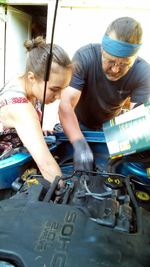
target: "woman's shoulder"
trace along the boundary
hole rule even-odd
[[[22,103],[26,103],[28,102],[27,97],[25,92],[21,86],[18,79],[16,78],[15,78],[10,81],[6,82],[2,89],[1,87],[0,94],[0,108],[4,106],[9,104]]]
[[[19,78],[15,78],[11,79],[12,80],[6,82],[4,86],[0,89],[0,97],[4,95],[4,94],[8,96],[9,97],[10,95],[13,96],[17,94],[21,95],[26,96],[26,94],[21,85],[19,81]]]

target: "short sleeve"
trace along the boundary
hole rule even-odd
[[[75,64],[75,68],[70,84],[70,86],[76,89],[80,90],[84,87],[86,78],[87,71],[88,65],[87,57],[86,53],[87,52],[82,49],[79,49],[75,54],[73,57],[73,61]]]
[[[150,66],[147,62],[143,61],[141,63],[136,70],[135,76],[137,77],[136,79],[136,83],[134,85],[134,89],[132,91],[131,98],[131,102],[136,103],[140,103],[138,104],[144,103],[150,101]]]

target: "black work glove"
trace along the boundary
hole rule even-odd
[[[86,171],[92,171],[93,169],[93,163],[94,157],[93,159],[93,154],[88,144],[85,139],[81,139],[74,142],[73,143],[74,153],[73,157],[74,163],[74,168],[75,170]]]

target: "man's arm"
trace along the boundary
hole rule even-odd
[[[74,150],[74,166],[75,170],[89,171],[93,169],[93,154],[81,131],[79,125],[76,115],[74,111],[75,107],[77,104],[81,95],[80,91],[72,87],[67,87],[64,91],[61,96],[61,99],[59,107],[59,118],[65,133],[68,137],[73,146]]]
[[[78,90],[73,88],[74,87],[68,87],[63,91],[61,95],[61,99],[59,107],[59,118],[65,133],[68,137],[71,143],[72,143],[77,140],[84,138],[79,126],[79,124],[76,115],[74,111],[75,107],[77,104],[81,95],[81,91]]]

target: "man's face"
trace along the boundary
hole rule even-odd
[[[102,68],[108,80],[112,81],[116,81],[123,77],[129,70],[133,65],[135,61],[136,57],[135,55],[131,57],[122,58],[120,57],[116,57],[109,54],[102,49]]]

